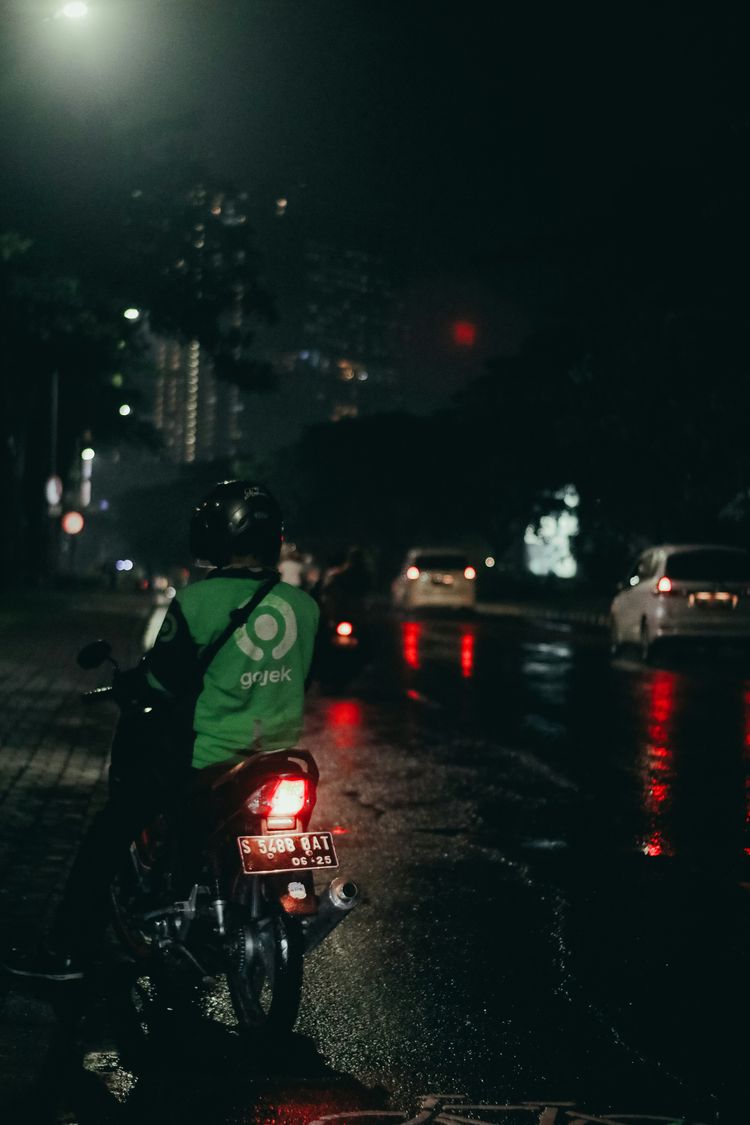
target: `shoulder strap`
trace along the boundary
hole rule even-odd
[[[219,636],[203,650],[198,659],[198,674],[202,678],[211,663],[220,650],[237,629],[241,628],[249,619],[254,611],[269,592],[281,580],[278,574],[261,585],[247,603],[233,610],[230,614],[230,619],[229,623]]]

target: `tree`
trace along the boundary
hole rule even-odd
[[[148,337],[121,317],[128,305],[145,310],[152,330],[183,340],[198,339],[214,363],[217,376],[252,391],[263,391],[274,383],[270,368],[257,360],[252,351],[257,324],[273,318],[272,302],[259,280],[259,266],[239,194],[205,175],[199,183],[194,167],[161,159],[139,163],[145,187],[116,193],[91,220],[91,239],[67,250],[63,236],[47,239],[43,255],[36,242],[9,231],[2,240],[0,289],[7,375],[2,389],[0,430],[6,519],[13,531],[6,539],[0,574],[36,575],[44,570],[44,530],[48,525],[43,498],[43,479],[55,469],[65,478],[76,461],[81,434],[90,433],[98,444],[127,440],[156,445],[154,429],[136,416],[121,420],[117,409],[123,398],[136,402],[135,375],[150,365]],[[59,381],[58,464],[51,464],[51,385],[55,371]],[[75,269],[62,268],[69,259],[75,262]]]
[[[445,508],[445,486],[452,471],[453,456],[445,441],[441,419],[420,418],[404,413],[391,413],[319,424],[308,429],[296,445],[281,455],[274,475],[293,534],[326,556],[354,543],[380,552],[385,569],[407,548],[421,539],[445,541],[453,534],[458,535],[462,520],[456,511]]]
[[[201,169],[166,166],[158,162],[143,175],[144,186],[133,190],[123,210],[124,226],[121,235],[123,255],[122,275],[128,277],[129,302],[148,310],[150,326],[155,332],[182,340],[197,339],[212,358],[217,377],[236,384],[246,391],[265,391],[275,384],[270,365],[260,362],[253,350],[258,324],[273,322],[275,315],[273,301],[259,280],[259,260],[245,210],[246,196]]]
[[[55,470],[65,477],[78,452],[83,433],[95,429],[104,440],[122,440],[134,434],[116,410],[125,392],[121,384],[128,351],[120,312],[104,295],[95,300],[85,294],[78,279],[55,272],[28,239],[10,231],[0,237],[0,328],[3,340],[5,376],[0,383],[0,490],[6,530],[0,557],[0,578],[12,575],[36,579],[46,570],[44,479]],[[59,414],[53,418],[52,399],[53,377],[59,382]],[[58,456],[53,464],[53,448],[56,444]]]

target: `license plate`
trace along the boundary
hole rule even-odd
[[[338,862],[331,834],[327,832],[307,832],[309,833],[278,834],[259,836],[241,836],[237,837],[244,873],[249,874],[270,874],[293,871],[312,871],[337,867]]]
[[[698,591],[689,595],[688,599],[688,603],[691,608],[718,610],[731,610],[737,607],[739,599],[737,595],[727,592]]]

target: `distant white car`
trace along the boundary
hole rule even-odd
[[[643,660],[648,660],[656,643],[667,638],[734,639],[750,639],[750,553],[742,549],[719,545],[672,544],[650,547],[639,556],[611,604],[611,646],[614,654],[625,644],[637,644]]]
[[[413,548],[408,552],[399,574],[392,583],[392,599],[395,606],[402,609],[414,609],[422,607],[440,607],[473,609],[476,601],[476,571],[463,550],[451,548]]]

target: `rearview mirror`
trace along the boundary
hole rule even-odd
[[[112,650],[110,645],[107,641],[100,639],[85,646],[77,653],[77,663],[83,669],[90,670],[100,666],[111,657]]]

